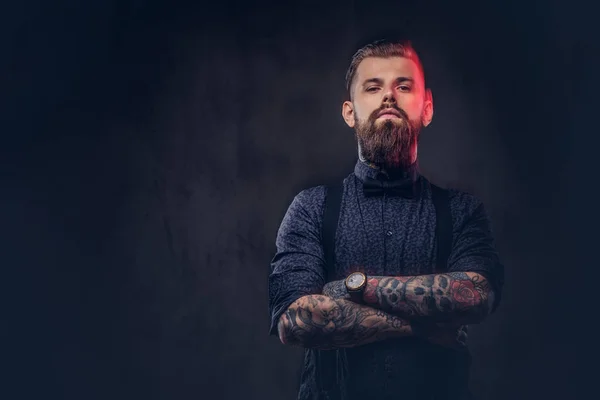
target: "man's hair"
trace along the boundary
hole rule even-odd
[[[417,54],[409,40],[397,40],[381,39],[368,44],[359,49],[353,56],[349,67],[346,74],[346,88],[351,99],[353,98],[352,93],[352,87],[359,64],[366,58],[371,57],[379,57],[383,58],[400,57],[411,59],[416,63],[424,78],[424,73],[422,64]]]

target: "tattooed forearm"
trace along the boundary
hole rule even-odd
[[[323,288],[323,293],[324,295],[333,299],[340,299],[351,300],[350,296],[346,288],[344,280],[339,280],[333,281],[327,283]]]
[[[281,341],[286,344],[297,345],[308,348],[329,349],[344,347],[352,347],[394,337],[410,336],[412,332],[409,322],[401,318],[365,305],[359,305],[343,299],[335,299],[322,295],[309,295],[299,299],[289,307],[279,320],[278,328]]]
[[[477,323],[490,312],[493,301],[493,293],[487,280],[479,274],[468,272],[454,272],[444,274],[398,277],[370,277],[364,295],[365,303],[402,317],[410,319],[418,317],[427,317],[432,320],[443,321],[451,320],[465,323]]]

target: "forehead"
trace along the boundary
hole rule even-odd
[[[356,81],[360,83],[366,80],[374,78],[379,78],[385,80],[389,79],[392,80],[398,77],[403,77],[412,78],[416,81],[422,81],[422,74],[417,64],[412,59],[401,57],[391,57],[387,58],[375,57],[366,57],[359,65],[357,69],[357,77]]]

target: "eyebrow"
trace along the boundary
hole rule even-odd
[[[371,78],[366,80],[362,83],[363,88],[367,85],[373,83],[380,85],[382,85],[384,81],[380,78]],[[395,83],[398,84],[403,82],[407,82],[414,83],[414,79],[409,77],[399,77],[395,79]]]

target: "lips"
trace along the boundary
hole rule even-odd
[[[393,116],[396,117],[401,118],[401,116],[399,112],[393,109],[384,109],[386,110],[382,110],[378,115],[378,117],[386,117],[388,118]]]

